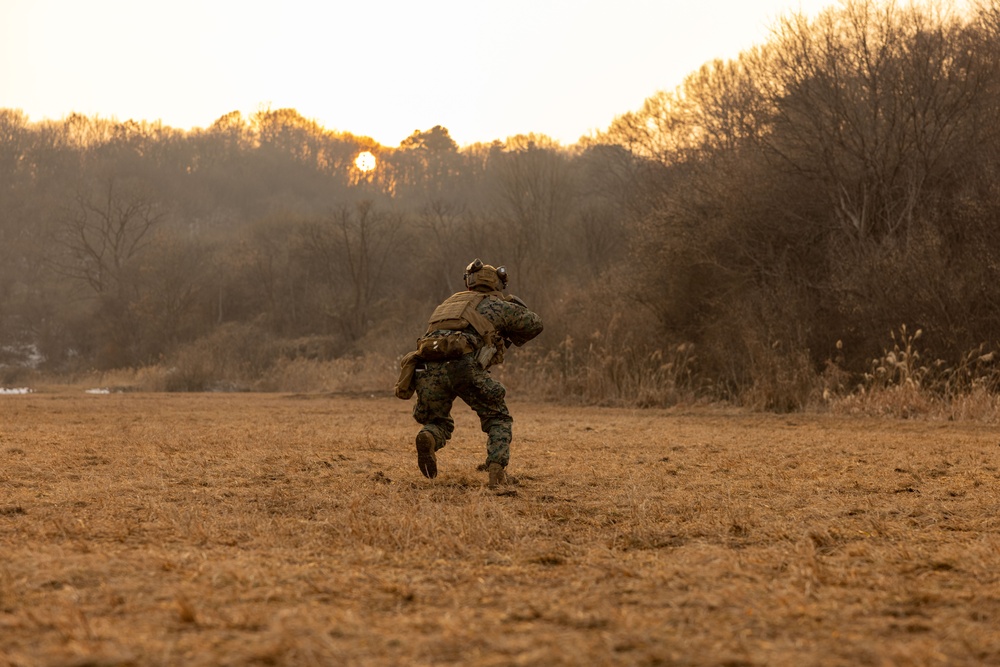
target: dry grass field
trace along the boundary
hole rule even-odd
[[[458,404],[456,438],[439,455],[440,477],[426,481],[414,465],[412,404],[387,397],[256,394],[84,394],[80,389],[0,397],[0,665],[948,665],[1000,664],[1000,436],[994,427],[973,423],[877,420],[819,415],[766,416],[716,410],[671,411],[575,408],[511,402],[516,424],[512,471],[523,479],[516,492],[492,493],[474,467],[483,459],[483,437],[470,410]]]

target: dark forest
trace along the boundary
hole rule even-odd
[[[540,398],[662,407],[690,401],[720,401],[762,410],[795,411],[835,398],[899,386],[947,399],[979,392],[995,396],[1000,378],[993,357],[1000,335],[1000,1],[985,0],[962,12],[940,5],[910,5],[850,0],[811,20],[793,14],[774,25],[770,40],[734,60],[707,63],[675,90],[652,94],[639,109],[623,113],[605,130],[567,147],[536,134],[459,147],[443,126],[418,130],[394,149],[349,133],[329,131],[290,108],[224,114],[208,128],[184,131],[149,122],[71,115],[59,121],[30,122],[18,109],[0,109],[0,382],[7,384],[120,369],[162,369],[161,390],[283,389],[276,368],[364,357],[391,369],[412,346],[434,304],[461,287],[462,270],[473,258],[508,267],[511,290],[543,316],[547,330],[511,363]],[[364,173],[354,165],[361,151],[374,153],[378,166]]]

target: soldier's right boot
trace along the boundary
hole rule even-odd
[[[430,432],[421,430],[417,435],[416,439],[417,461],[418,467],[423,475],[428,478],[434,478],[437,474],[437,468],[435,451],[436,445],[435,439]]]

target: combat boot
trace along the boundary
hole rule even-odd
[[[499,486],[513,486],[519,483],[516,478],[507,474],[504,467],[497,462],[493,462],[488,465],[487,470],[489,474],[489,479],[488,484],[489,488],[496,488]]]
[[[437,474],[437,469],[435,449],[436,445],[435,439],[430,432],[421,430],[417,435],[416,439],[417,461],[418,467],[423,475],[428,478],[434,478]]]

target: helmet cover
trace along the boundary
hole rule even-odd
[[[496,291],[501,291],[507,286],[507,273],[505,267],[496,268],[488,264],[484,264],[478,258],[467,266],[464,277],[467,289],[471,290],[480,287],[486,287],[491,290]]]

